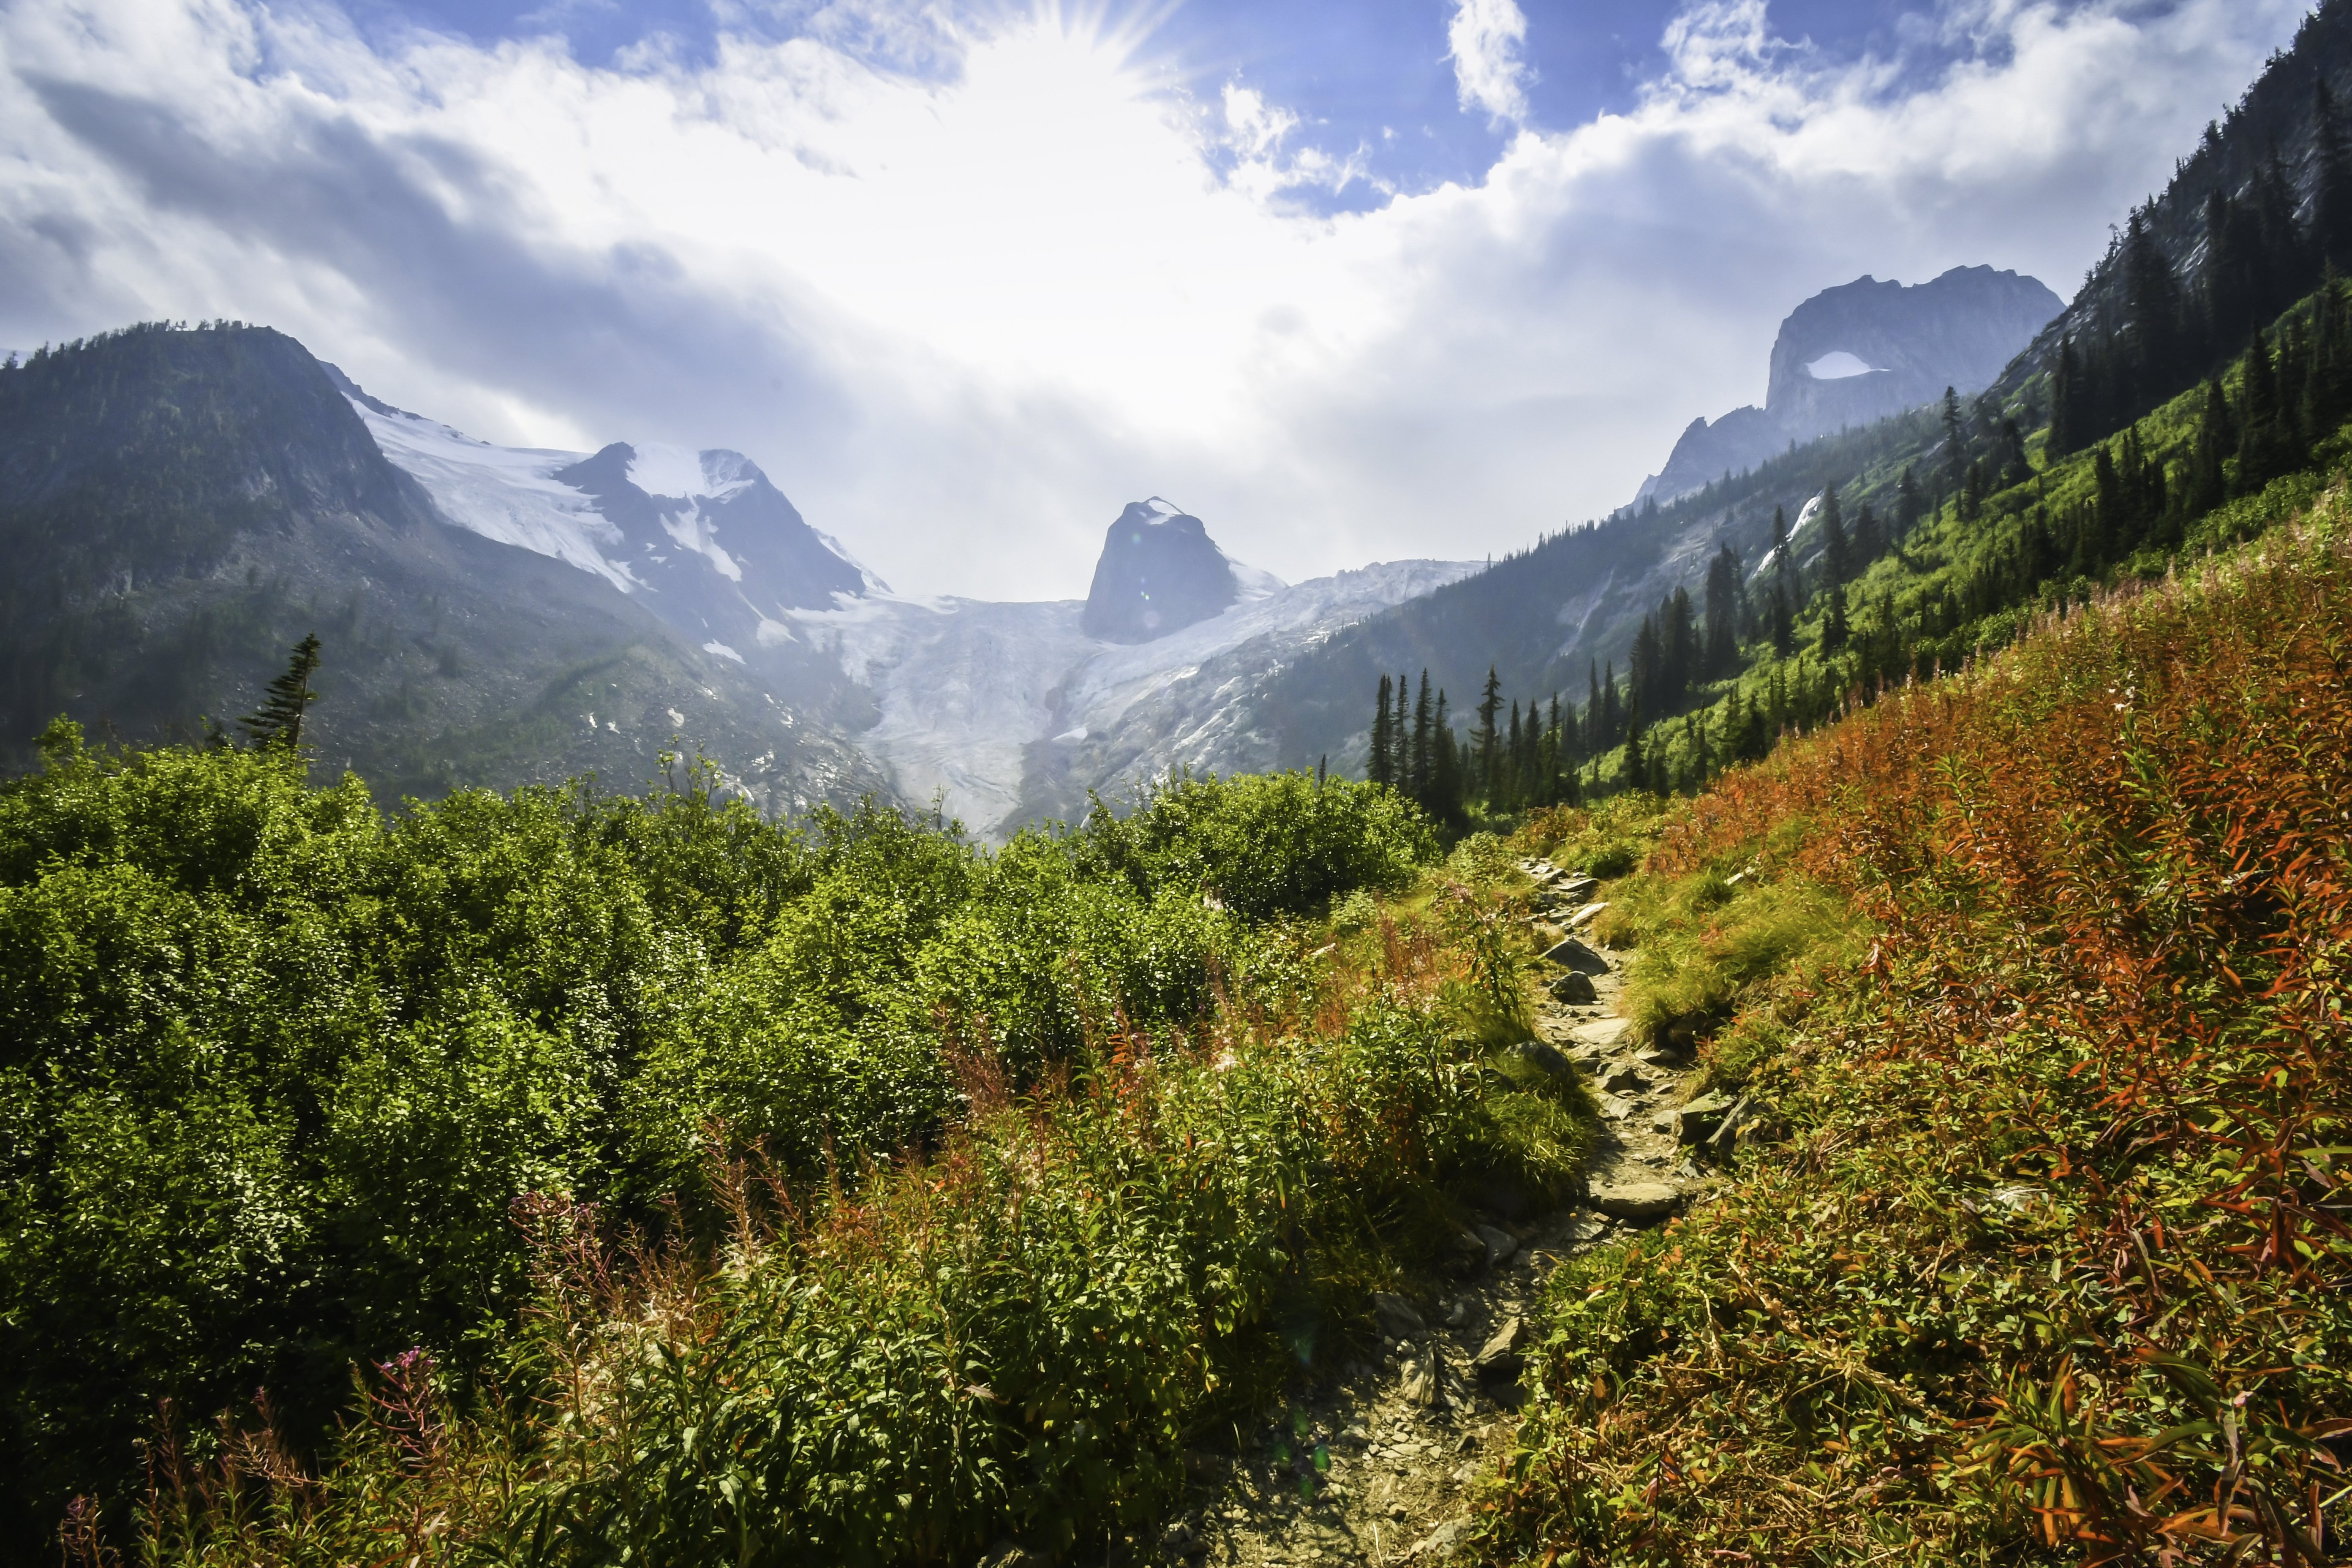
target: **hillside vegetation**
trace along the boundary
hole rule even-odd
[[[1541,1388],[1491,1514],[1490,1557],[1570,1563],[2107,1560],[2336,1562],[2352,1426],[2352,1227],[2347,1227],[2345,981],[2352,897],[2345,801],[2352,798],[2352,511],[2339,485],[2300,526],[2141,592],[2043,616],[2012,649],[1935,685],[1906,686],[1668,813],[1646,869],[1618,902],[1651,965],[1655,1027],[1717,976],[1708,1087],[1766,1108],[1715,1196],[1663,1230],[1556,1274]],[[1795,901],[1824,910],[1752,979],[1736,969]]]
[[[1297,775],[1171,783],[1131,815],[982,851],[948,825],[872,808],[792,830],[713,798],[698,773],[642,799],[572,789],[460,795],[386,817],[355,778],[314,789],[290,748],[99,752],[60,722],[40,773],[0,789],[0,1028],[5,1028],[5,1465],[18,1542],[38,1542],[73,1497],[79,1541],[138,1539],[157,1560],[340,1562],[476,1549],[539,1562],[956,1560],[1010,1531],[1081,1542],[1148,1521],[1180,1482],[1181,1446],[1351,1333],[1355,1302],[1442,1239],[1462,1183],[1563,1191],[1585,1138],[1572,1086],[1518,1087],[1479,1068],[1487,1040],[1525,1032],[1490,839],[1437,868],[1428,828],[1388,791]]]

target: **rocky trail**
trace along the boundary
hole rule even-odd
[[[1411,1294],[1376,1293],[1366,1306],[1378,1327],[1379,1358],[1318,1369],[1295,1384],[1286,1405],[1254,1431],[1236,1432],[1238,1455],[1196,1454],[1188,1508],[1157,1542],[1136,1542],[1105,1568],[1150,1563],[1282,1568],[1294,1564],[1439,1564],[1466,1538],[1477,1483],[1497,1471],[1516,1423],[1524,1340],[1531,1333],[1544,1279],[1564,1259],[1632,1229],[1661,1223],[1706,1183],[1681,1140],[1683,1089],[1694,1065],[1656,1051],[1634,1052],[1630,1022],[1617,1009],[1630,952],[1604,952],[1571,936],[1601,906],[1591,903],[1592,885],[1538,860],[1526,863],[1556,977],[1536,1017],[1538,1038],[1517,1047],[1549,1070],[1584,1073],[1603,1112],[1580,1200],[1548,1214],[1471,1213],[1461,1272],[1415,1281]],[[1026,1558],[1013,1551],[991,1568],[1025,1568]]]

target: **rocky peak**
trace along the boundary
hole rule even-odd
[[[1242,584],[1231,562],[1208,535],[1202,521],[1158,497],[1129,504],[1108,531],[1083,615],[1082,627],[1088,636],[1121,644],[1149,642],[1223,612],[1242,596]]]
[[[1685,430],[1663,470],[1643,485],[1635,501],[1668,502],[1723,476],[1744,471],[1790,447],[1850,426],[1866,425],[1937,399],[1948,385],[1969,396],[1985,389],[2063,306],[2058,297],[2034,278],[1980,266],[1953,268],[1927,283],[1910,286],[1866,276],[1804,300],[1783,322],[1770,355],[1767,405],[1738,408],[1712,422],[1698,419]]]
[[[1950,385],[1969,395],[1990,384],[2013,356],[2063,308],[2063,301],[2037,279],[1979,265],[1951,269],[1927,283],[1909,287],[1868,277],[1821,292],[1799,306],[1783,323],[1772,352],[1766,410],[1786,437],[1801,441],[1847,426],[1865,424],[1931,401]]]

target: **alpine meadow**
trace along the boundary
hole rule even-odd
[[[2352,1564],[2352,0],[2282,13],[2283,42],[2105,244],[2070,300],[2016,270],[1861,278],[1788,314],[1763,404],[1686,426],[1633,501],[1484,561],[1389,560],[1286,583],[1219,539],[1277,547],[1264,519],[1218,523],[1158,496],[1125,503],[1086,596],[900,593],[731,446],[525,444],[590,427],[467,383],[468,418],[511,420],[507,445],[396,407],[287,332],[227,318],[121,324],[8,355],[0,372],[0,1562],[69,1568],[1717,1568],[1853,1564]],[[761,132],[799,179],[880,180],[775,106],[820,101],[835,132],[914,82],[891,158],[918,159],[919,120],[985,142],[992,27],[953,9],[642,7],[460,23],[426,6],[310,17],[226,1],[242,81],[372,108],[301,154],[357,157],[366,112],[528,66],[518,125],[564,70],[621,95],[704,83],[684,120],[717,149],[739,113],[720,81],[758,54]],[[1528,171],[1576,77],[1513,0],[1445,0],[1412,23],[1194,6],[1133,27],[1311,60],[1319,119],[1276,106],[1286,77],[1187,105],[1187,133],[1238,117],[1202,170],[1332,236],[1387,204],[1483,200]],[[1628,138],[1729,71],[1692,38],[1814,83],[1990,80],[2068,27],[2108,41],[2209,16],[2200,6],[1613,5],[1582,20],[1577,44],[1667,27],[1587,118]],[[1055,484],[1110,460],[1085,445],[1134,413],[956,381],[954,331],[908,359],[907,466],[942,407],[1000,443],[1003,408],[1053,425]],[[692,268],[648,239],[601,242],[675,293],[612,307],[601,373],[625,384],[645,321],[716,362],[770,351],[688,300]],[[457,133],[391,132],[351,188],[390,194],[427,170],[549,226],[570,220]],[[1439,71],[1350,163],[1284,139],[1354,134],[1351,50]],[[45,76],[0,13],[0,56],[58,124],[127,142],[136,103]],[[812,364],[885,340],[826,332],[865,298],[772,289]],[[372,384],[430,384],[375,326],[333,351]],[[1384,421],[1404,355],[1347,392],[1375,444],[1438,454]],[[939,556],[980,556],[1009,502],[976,480]],[[0,255],[37,157],[0,110]],[[457,289],[465,225],[405,224],[435,289]],[[671,132],[582,141],[617,184]],[[646,373],[648,430],[712,406]],[[159,237],[214,199],[193,183],[145,218]],[[1339,354],[1279,312],[1280,355]],[[346,299],[289,270],[276,299]]]

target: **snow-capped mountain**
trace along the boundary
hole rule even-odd
[[[1129,504],[1108,531],[1088,600],[1011,604],[898,595],[831,538],[814,530],[749,458],[731,451],[614,443],[593,453],[500,447],[380,401],[326,367],[386,460],[417,485],[444,520],[475,535],[563,563],[652,613],[703,654],[740,666],[761,688],[759,721],[845,726],[873,773],[909,805],[939,800],[979,836],[1000,839],[1026,821],[1082,815],[1088,789],[1110,793],[1178,765],[1223,772],[1276,765],[1275,748],[1251,699],[1285,661],[1345,626],[1471,574],[1474,563],[1415,561],[1380,564],[1296,585],[1225,554],[1198,519],[1160,496]]]
[[[1274,765],[1273,749],[1250,701],[1263,679],[1297,651],[1352,622],[1471,574],[1475,563],[1391,562],[1293,585],[1223,555],[1197,520],[1156,498],[1130,505],[1110,531],[1094,599],[1013,604],[871,594],[790,616],[807,641],[836,657],[848,679],[874,691],[880,716],[856,741],[890,775],[901,795],[919,803],[936,799],[980,836],[1000,839],[1025,822],[1081,816],[1089,788],[1110,794],[1180,765],[1223,772]],[[1140,641],[1133,605],[1198,605],[1173,594],[1149,599],[1150,583],[1168,584],[1167,557],[1175,556],[1195,587],[1221,564],[1231,573],[1232,595],[1220,609]],[[1139,567],[1128,531],[1178,521],[1175,549],[1146,554]],[[1105,598],[1113,608],[1103,636],[1088,627]]]
[[[883,584],[814,530],[752,461],[734,451],[613,442],[593,454],[498,447],[372,397],[331,366],[329,370],[389,461],[416,479],[446,520],[487,538],[561,560],[631,595],[707,652],[750,667],[793,639],[783,616],[792,610],[829,605],[836,595],[858,595]]]

